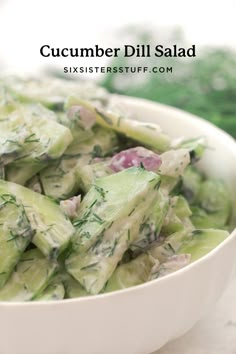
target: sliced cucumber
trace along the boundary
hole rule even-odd
[[[208,253],[215,248],[226,239],[229,235],[228,231],[213,229],[199,229],[195,230],[183,240],[182,246],[178,249],[178,254],[191,254],[191,262],[192,262],[202,257]]]
[[[25,252],[22,257],[8,281],[2,289],[0,289],[0,301],[28,301],[34,298],[45,289],[49,282],[51,278],[55,273],[58,267],[56,263],[46,259],[38,249],[32,249],[32,250]]]
[[[33,300],[38,301],[46,301],[61,300],[64,298],[65,294],[65,289],[62,283],[53,283],[46,286],[48,287]]]
[[[79,174],[80,168],[92,162],[94,158],[104,156],[117,145],[117,139],[114,133],[104,128],[96,127],[94,130],[94,136],[84,142],[75,141],[71,144],[64,154],[61,159],[50,164],[50,166],[40,172],[40,178],[43,188],[45,194],[55,199],[66,199],[76,194],[81,183],[80,181]]]
[[[33,238],[33,243],[42,251],[45,256],[51,257],[55,257],[66,248],[74,231],[73,227],[69,220],[65,216],[58,205],[47,197],[34,192],[29,189],[13,183],[0,180],[0,192],[3,194],[11,194],[17,197],[17,200],[21,201],[25,209],[26,214],[30,222],[32,229],[35,230],[35,234]]]
[[[89,293],[94,294],[100,292],[122,258],[125,252],[138,236],[140,225],[147,220],[149,213],[156,200],[160,183],[160,177],[154,173],[140,168],[130,168],[110,176],[99,179],[86,195],[81,205],[78,219],[73,222],[77,230],[73,240],[73,244],[72,253],[66,261],[66,267],[68,272],[82,284]]]
[[[153,208],[150,208],[149,213],[147,220],[140,225],[139,233],[137,238],[130,246],[130,248],[135,254],[143,252],[153,243],[158,241],[160,233],[162,227],[168,211],[170,202],[168,197],[165,196],[160,189],[159,191]]]
[[[65,289],[65,294],[66,298],[74,298],[88,296],[89,294],[80,284],[79,282],[72,277],[67,273],[63,276],[63,282]]]
[[[196,203],[196,199],[200,189],[202,181],[203,181],[203,177],[196,168],[192,166],[188,166],[184,172],[183,179],[183,183],[181,187],[181,193],[183,194],[190,204]]]
[[[31,226],[24,207],[14,194],[10,194],[7,188],[5,189],[0,187],[0,288],[4,285],[13,269],[18,262],[22,254],[30,242],[34,234],[34,231]]]
[[[151,270],[154,265],[160,263],[153,258],[150,254],[146,253],[142,254],[133,260],[127,263],[118,266],[112,275],[107,284],[105,288],[104,292],[109,292],[130,287],[141,284],[147,281]]]
[[[118,114],[112,113],[110,111],[106,111],[102,108],[98,109],[89,102],[81,99],[76,98],[72,98],[67,102],[67,107],[70,107],[76,103],[85,108],[89,110],[96,115],[96,119],[98,124],[109,129],[123,134],[128,137],[133,139],[141,143],[151,147],[161,152],[165,151],[169,148],[170,144],[170,139],[167,135],[162,132],[160,127],[157,124],[140,122],[123,117]]]
[[[16,183],[23,184],[44,167],[52,160],[60,157],[72,141],[72,136],[69,129],[57,123],[54,119],[50,119],[48,115],[54,114],[42,106],[38,105],[30,105],[28,106],[21,106],[10,115],[8,121],[8,125],[12,124],[17,126],[17,131],[21,131],[20,139],[17,137],[18,150],[14,153],[16,154],[13,162],[8,165],[6,169],[7,180],[12,181]],[[12,140],[13,128],[7,130],[9,131],[4,133],[5,140]],[[16,169],[20,170],[20,172],[16,174]]]

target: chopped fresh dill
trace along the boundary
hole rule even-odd
[[[18,234],[14,234],[11,230],[10,232],[11,238],[8,239],[7,242],[14,241],[18,238],[19,235]]]
[[[95,199],[91,205],[89,207],[90,210],[97,202],[97,199]]]
[[[161,184],[161,181],[160,180],[155,184],[154,189],[158,190]]]
[[[93,262],[95,263],[92,263],[88,265],[81,268],[79,269],[81,270],[85,270],[93,268],[99,263],[97,262]]]
[[[40,139],[36,137],[36,135],[37,134],[33,133],[27,137],[24,141],[24,143],[29,143],[40,142]]]
[[[103,199],[105,199],[106,193],[107,193],[103,188],[98,186],[99,185],[94,184],[94,187],[96,191],[100,194]]]
[[[98,249],[103,240],[104,234],[105,233],[101,233],[96,241],[89,249],[89,251],[94,252],[96,253],[94,254],[99,254],[100,250]]]
[[[130,233],[130,229],[128,229],[127,238],[127,239],[130,244],[130,238],[131,240]]]
[[[83,224],[87,222],[90,215],[91,210],[89,209],[84,215],[82,218],[75,220],[74,219],[73,226],[79,228],[83,225]]]
[[[100,145],[94,145],[93,149],[91,153],[92,158],[99,158],[103,157],[103,153],[102,149]]]
[[[112,119],[105,114],[99,110],[95,108],[96,113],[109,125],[113,125]]]
[[[135,210],[137,208],[133,208],[129,214],[127,215],[130,216],[131,216]]]
[[[96,222],[100,224],[102,224],[106,221],[102,219],[95,213],[92,213],[93,217],[90,221],[92,222],[92,221]]]
[[[31,269],[31,266],[28,267],[22,272],[25,273]]]
[[[169,249],[170,249],[173,254],[177,253],[176,252],[175,250],[170,243],[168,243],[166,244]]]
[[[81,234],[81,238],[83,238],[90,239],[91,238],[91,234],[87,231],[82,233]]]

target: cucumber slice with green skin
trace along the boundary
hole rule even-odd
[[[17,200],[21,201],[25,209],[26,214],[30,222],[31,226],[35,231],[35,234],[32,241],[42,252],[45,256],[53,258],[62,252],[67,246],[74,232],[74,228],[70,222],[65,216],[58,205],[48,198],[19,185],[13,183],[0,180],[0,192],[5,194],[8,193],[17,196]]]
[[[65,289],[62,283],[52,283],[54,284],[49,284],[45,290],[34,299],[34,301],[47,301],[60,300],[64,299],[65,293]]]
[[[140,255],[136,258],[129,262],[118,266],[108,281],[106,286],[103,292],[109,292],[134,286],[141,284],[147,281],[151,270],[153,266],[159,264],[158,260],[155,260],[150,254],[146,253]]]
[[[170,201],[169,208],[164,220],[161,231],[161,234],[167,236],[181,230],[185,227],[184,222],[185,220],[189,220],[189,215],[190,217],[192,213],[190,209],[186,200],[181,196],[175,196],[170,199]]]
[[[171,257],[175,255],[181,246],[184,238],[189,234],[190,234],[193,229],[193,228],[190,223],[190,225],[186,224],[183,224],[183,228],[174,233],[168,236],[162,243],[158,244],[150,249],[149,252],[153,257],[157,259],[162,263],[166,261]]]
[[[7,179],[19,184],[23,184],[44,167],[52,160],[60,157],[64,152],[73,139],[69,129],[59,124],[54,120],[49,118],[53,112],[51,112],[42,106],[38,105],[32,105],[28,106],[21,106],[9,116],[9,122],[17,122],[18,128],[23,131],[27,130],[27,136],[22,138],[22,144],[17,139],[17,143],[20,144],[20,149],[14,161],[7,167],[6,171]],[[22,169],[21,173],[15,174],[15,168]],[[11,139],[12,132],[9,132],[9,139]],[[8,135],[4,138],[8,140]]]
[[[225,214],[220,211],[218,212],[208,213],[203,209],[196,206],[192,206],[191,208],[192,212],[191,220],[195,228],[199,229],[214,228],[223,229],[226,227],[225,220]]]
[[[150,208],[154,207],[158,192],[160,181],[160,177],[154,173],[145,170],[140,168],[131,168],[96,181],[96,185],[92,187],[85,197],[81,205],[78,219],[73,222],[77,230],[72,240],[73,244],[72,252],[66,261],[66,267],[68,272],[82,284],[89,293],[95,294],[100,292],[122,258],[125,252],[138,236],[140,225],[146,221],[149,214]]]
[[[92,162],[94,158],[103,156],[116,146],[118,145],[116,134],[104,128],[96,127],[94,130],[94,136],[87,140],[82,142],[74,141],[68,148],[60,160],[53,163],[47,168],[40,172],[40,178],[43,188],[45,194],[55,199],[66,199],[76,194],[80,186],[80,181],[79,174],[80,168]]]
[[[200,184],[197,195],[195,201],[196,206],[193,206],[192,209],[193,214],[191,219],[196,228],[205,228],[209,227],[218,228],[225,228],[230,218],[232,207],[231,199],[229,193],[228,189],[222,181],[212,179],[208,179]]]
[[[8,194],[8,190],[0,187],[0,288],[4,285],[13,269],[18,262],[22,254],[30,242],[35,232],[34,231],[31,226],[24,207],[21,202],[16,199],[15,195],[11,194]]]
[[[186,199],[182,196],[178,196],[171,198],[171,206],[177,217],[181,220],[182,220],[191,216],[192,214],[192,212],[188,203]]]
[[[62,200],[67,199],[71,197],[77,193],[80,185],[80,180],[76,174],[76,167],[78,159],[76,158],[65,159],[63,158],[59,161],[52,162],[51,164],[39,173],[41,185],[43,189],[45,195],[52,198],[56,200]],[[87,158],[85,161],[87,162]]]
[[[67,107],[71,107],[73,103],[74,104],[78,104],[83,107],[89,110],[96,115],[96,120],[99,125],[123,134],[129,138],[133,139],[143,144],[151,147],[155,149],[160,152],[168,150],[170,146],[170,138],[162,132],[160,128],[157,124],[149,123],[144,123],[129,119],[113,113],[105,111],[104,109],[98,109],[90,103],[81,99],[72,99],[67,103]]]
[[[21,156],[23,152],[23,147],[31,133],[30,130],[20,124],[19,119],[11,116],[5,120],[0,121],[0,166],[6,165],[10,163]]]
[[[165,216],[165,219],[164,219],[161,231],[162,236],[167,236],[172,234],[183,229],[184,228],[183,223],[180,217],[177,216],[176,212],[176,208],[178,200],[178,197],[174,197],[170,199],[169,208],[168,206],[168,211]]]
[[[73,120],[69,119],[65,113],[64,112],[57,115],[58,117],[58,122],[63,125],[69,128],[71,132],[74,139],[75,140],[79,142],[85,141],[90,138],[94,135],[92,129],[88,129],[86,130],[81,128],[79,124],[75,124],[77,123]]]
[[[227,231],[214,229],[206,229],[192,230],[190,226],[185,226],[183,229],[167,237],[163,244],[151,248],[149,252],[153,257],[158,259],[161,264],[165,262],[173,256],[177,254],[191,254],[191,262],[199,258],[208,253],[227,237],[229,235]]]
[[[177,195],[180,193],[182,186],[182,177],[177,177],[163,176],[162,174],[161,179],[161,188],[163,192],[166,196],[172,196]]]
[[[153,195],[145,196],[146,204],[138,206],[132,214],[132,217],[129,216],[125,218],[120,219],[113,223],[109,230],[106,230],[100,240],[88,250],[71,257],[67,263],[71,273],[84,287],[90,294],[96,294],[101,291],[121,260],[124,254],[130,246],[130,242],[133,242],[137,237],[140,227],[140,222],[145,222],[148,215],[149,209],[154,207],[156,196],[154,192]]]
[[[161,232],[162,232],[162,236],[164,236],[166,237],[170,235],[183,229],[183,225],[182,221],[178,218],[176,214],[169,211],[164,221]]]
[[[226,186],[222,181],[218,180],[208,179],[201,184],[197,197],[196,204],[203,208],[206,212],[210,213],[219,212],[223,213],[225,218],[225,224],[230,216],[231,206],[231,200],[229,192]]]
[[[183,177],[183,181],[181,189],[181,192],[188,201],[191,204],[195,203],[198,194],[203,180],[203,176],[200,173],[196,168],[192,166],[188,166],[184,172]]]
[[[65,290],[65,297],[68,298],[75,298],[82,297],[90,295],[80,284],[79,282],[72,277],[67,273],[64,276],[63,282]]]
[[[38,249],[32,249],[32,250],[25,252],[20,260],[11,276],[8,281],[2,289],[0,289],[0,301],[28,301],[33,299],[46,288],[50,280],[57,270],[58,267],[56,263],[46,259]]]
[[[133,167],[112,175],[99,179],[96,183],[85,196],[81,204],[79,212],[79,217],[75,219],[73,224],[76,230],[73,240],[74,249],[82,250],[86,251],[88,249],[98,240],[101,233],[113,224],[115,220],[132,215],[136,208],[152,190],[153,193],[154,186],[158,190],[160,181],[160,177],[154,173],[145,170],[141,168],[137,168]]]
[[[77,170],[77,175],[80,180],[80,185],[82,189],[84,192],[88,192],[92,185],[95,184],[96,180],[103,177],[108,176],[114,173],[108,166],[108,162],[105,158],[104,161],[101,161],[97,163],[94,163],[87,165],[82,166],[81,164]]]
[[[226,231],[214,229],[199,229],[191,232],[178,240],[174,234],[175,241],[172,234],[171,247],[174,246],[177,254],[170,255],[170,257],[165,258],[163,263],[159,265],[153,267],[150,274],[149,280],[155,279],[164,276],[184,267],[185,266],[209,253],[229,236],[229,233]],[[153,256],[157,256],[159,250],[156,248],[150,252]],[[176,247],[180,241],[182,246]]]
[[[130,245],[130,248],[133,252],[135,254],[145,251],[151,244],[158,241],[161,229],[166,216],[169,209],[169,198],[164,195],[160,188],[153,208],[150,208],[150,210],[148,218],[145,222],[141,224],[137,239]]]
[[[136,258],[127,263],[118,266],[107,283],[105,288],[105,292],[109,292],[141,284],[150,280],[166,275],[179,269],[189,264],[190,260],[190,255],[172,255],[166,259],[161,265],[158,259],[153,256],[156,256],[156,245],[149,250],[149,251],[145,253],[140,255]]]
[[[17,165],[13,163],[14,164],[9,164],[5,170],[6,180],[22,185],[27,185],[27,184],[35,175],[39,169],[39,164],[37,165],[33,164]],[[44,164],[45,167],[48,164],[43,162],[42,161],[41,165],[42,169]]]
[[[199,229],[195,230],[183,240],[183,242],[177,253],[180,254],[191,254],[191,262],[192,262],[202,257],[207,254],[215,248],[226,239],[229,235],[228,231],[213,229]]]

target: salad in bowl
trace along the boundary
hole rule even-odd
[[[159,123],[149,122],[147,115],[142,122],[132,118],[129,113],[114,103],[113,97],[103,90],[90,85],[55,79],[26,80],[11,78],[1,81],[0,122],[0,272],[0,301],[44,301],[68,299],[108,293],[153,281],[183,268],[210,252],[227,238],[232,228],[232,199],[227,185],[221,178],[210,177],[203,171],[199,162],[211,146],[206,136],[192,133],[192,137],[169,136]]]

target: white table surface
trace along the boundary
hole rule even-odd
[[[159,350],[152,354],[236,354],[236,280],[235,278],[222,297],[206,316],[202,319],[186,334],[180,338],[169,343]]]

